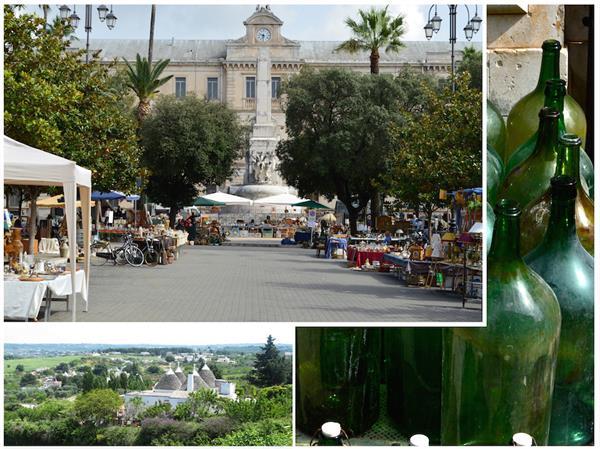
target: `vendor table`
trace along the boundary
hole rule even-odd
[[[37,319],[42,302],[46,298],[48,309],[51,299],[51,295],[62,296],[70,295],[72,293],[71,284],[71,274],[67,273],[56,277],[57,278],[37,282],[13,280],[4,281],[4,319],[19,320]],[[85,278],[85,274],[83,270],[76,271],[76,293],[81,294],[82,299],[87,303],[88,299],[87,284]]]
[[[338,248],[343,249],[345,252],[348,248],[347,243],[347,239],[343,238],[333,237],[329,237],[327,240],[326,247],[325,258],[331,258],[334,250]]]
[[[309,231],[296,231],[294,235],[294,240],[297,242],[310,242],[311,240],[311,232]]]
[[[349,237],[349,244],[355,244],[363,242],[368,243],[382,243],[384,242],[384,238],[365,237]],[[398,238],[394,237],[392,239],[391,237],[391,242],[395,244],[399,243],[407,239],[407,237]]]
[[[358,267],[362,266],[366,262],[367,258],[371,264],[375,261],[383,262],[385,253],[382,251],[366,251],[354,246],[349,246],[347,253],[347,260],[354,263]]]

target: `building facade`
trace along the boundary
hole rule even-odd
[[[306,66],[317,69],[340,68],[366,73],[370,71],[369,52],[350,53],[336,50],[341,41],[298,41],[284,37],[283,21],[275,15],[269,6],[257,6],[255,10],[243,23],[243,37],[227,40],[155,40],[153,53],[154,60],[171,59],[164,75],[173,75],[172,79],[160,88],[160,93],[181,97],[192,94],[209,100],[222,102],[235,111],[241,121],[252,129],[250,144],[244,155],[236,164],[233,177],[224,188],[230,188],[231,192],[254,198],[286,191],[283,180],[279,177],[274,151],[277,143],[285,134],[285,116],[279,96],[281,83]],[[380,72],[396,74],[406,69],[446,78],[450,72],[450,46],[449,42],[408,41],[398,53],[381,53]],[[90,46],[104,62],[125,59],[134,62],[136,54],[147,55],[148,40],[92,40]],[[471,45],[481,49],[480,43],[456,42],[457,60],[460,61],[463,48]],[[240,190],[240,186],[262,186],[254,191],[250,188]]]

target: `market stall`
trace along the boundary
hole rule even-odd
[[[83,244],[84,262],[83,267],[86,287],[86,291],[89,284],[89,271],[90,263],[89,252],[91,237],[91,172],[84,168],[80,167],[74,162],[29,146],[4,136],[3,148],[4,164],[4,184],[47,186],[62,186],[65,200],[65,216],[69,246],[69,267],[71,273],[77,273],[77,257],[76,234],[77,217],[76,210],[77,188],[81,201],[81,206],[83,230]],[[71,276],[70,300],[72,305],[72,320],[76,321],[77,276]],[[86,311],[88,307],[87,294],[84,298]]]

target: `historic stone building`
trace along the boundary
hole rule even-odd
[[[220,187],[252,199],[288,191],[276,170],[277,163],[274,152],[277,142],[285,133],[285,117],[278,94],[281,83],[305,66],[317,68],[341,68],[368,73],[370,69],[368,52],[352,53],[335,51],[340,42],[332,41],[296,41],[284,37],[283,23],[268,6],[257,6],[255,11],[244,21],[245,33],[239,39],[223,40],[157,40],[154,44],[154,60],[170,58],[170,64],[164,73],[174,75],[168,83],[161,87],[160,92],[181,97],[192,93],[210,100],[223,102],[236,111],[241,121],[252,127],[250,143],[244,158],[237,163],[234,175],[227,186]],[[396,73],[408,69],[443,77],[448,76],[450,71],[450,43],[442,41],[408,41],[399,53],[381,53],[380,73]],[[147,40],[92,40],[91,49],[100,50],[100,58],[106,62],[123,58],[134,62],[136,54],[147,55]],[[461,50],[468,45],[473,45],[480,49],[480,43],[457,42],[457,60],[461,59]]]

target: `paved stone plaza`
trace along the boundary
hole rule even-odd
[[[283,321],[306,322],[343,321],[371,322],[396,321],[465,321],[477,322],[481,320],[481,302],[469,302],[464,310],[460,296],[434,289],[407,287],[391,274],[358,272],[347,269],[345,261],[317,259],[314,250],[278,247],[186,247],[179,260],[173,265],[137,268],[107,265],[103,267],[92,267],[90,286],[90,301],[89,312],[78,312],[78,321]],[[69,321],[72,315],[64,311],[64,303],[53,305],[51,321]],[[80,300],[78,310],[84,309]]]

